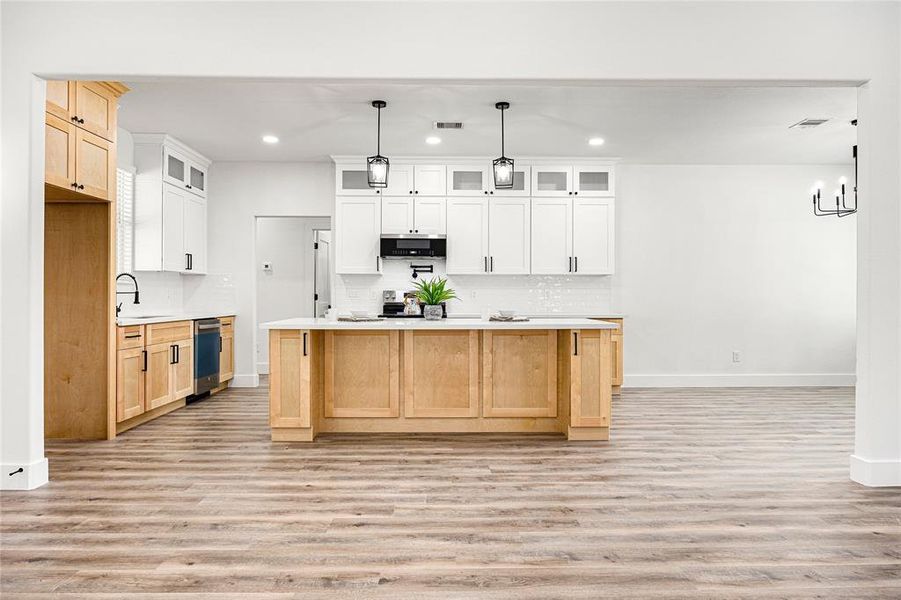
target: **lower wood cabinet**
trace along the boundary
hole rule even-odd
[[[483,417],[556,417],[557,411],[557,330],[484,330],[483,334]]]
[[[321,333],[308,330],[271,330],[270,335],[270,426],[274,428],[309,428],[312,424],[312,409],[314,405],[314,397],[319,398],[315,391],[319,389],[319,363],[321,351],[313,351],[313,344],[320,345]]]
[[[220,366],[219,383],[222,384],[234,378],[234,317],[227,317],[220,320],[220,324],[221,328],[220,333],[221,337],[220,342]]]
[[[121,422],[144,413],[145,409],[145,369],[144,365],[145,355],[142,347],[118,350],[117,355],[116,417],[117,422]]]
[[[475,330],[443,331],[408,331],[403,331],[403,379],[404,413],[405,417],[477,417],[479,410],[479,332]]]
[[[605,428],[610,426],[611,405],[612,361],[612,348],[610,342],[611,330],[571,330],[565,348],[569,355],[568,390],[570,402],[570,428],[587,427]]]
[[[324,414],[325,418],[340,417],[399,417],[399,331],[342,330],[338,331],[326,331],[324,335]]]

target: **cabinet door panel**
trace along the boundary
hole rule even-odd
[[[413,233],[414,226],[413,222],[414,206],[414,202],[412,197],[382,197],[381,220],[381,232],[387,234],[406,234]]]
[[[573,178],[574,194],[582,196],[597,197],[612,197],[614,194],[614,176],[612,167],[575,167],[573,171]]]
[[[491,178],[491,193],[495,195],[504,196],[529,196],[531,188],[531,168],[528,166],[521,166],[514,163],[514,168],[513,187],[509,189],[498,189],[494,186],[493,175]]]
[[[610,412],[612,387],[612,346],[610,342],[610,330],[574,330],[567,333],[573,337],[571,341],[570,372],[571,427],[607,427],[610,423]]]
[[[336,166],[336,190],[338,195],[351,196],[361,195],[366,196],[372,196],[381,195],[381,189],[370,188],[368,184],[368,176],[365,161],[361,164],[345,165],[340,165]],[[393,172],[389,171],[389,185],[392,181]]]
[[[206,209],[204,204],[192,195],[184,197],[184,252],[190,255],[187,264],[186,272],[194,274],[206,274],[206,230]]]
[[[444,198],[426,197],[416,197],[414,204],[415,208],[414,213],[414,222],[413,227],[414,233],[425,234],[446,234],[446,201]]]
[[[352,274],[357,273],[380,273],[379,243],[381,224],[381,198],[338,198],[336,205],[336,273]]]
[[[479,332],[474,330],[455,331],[403,331],[404,341],[403,387],[406,417],[478,417],[479,397]]]
[[[532,179],[531,193],[533,197],[560,197],[572,195],[572,167],[566,166],[555,166],[533,165],[531,169]]]
[[[275,427],[311,427],[311,388],[312,384],[311,361],[311,341],[310,330],[270,330],[270,360],[272,364],[270,371],[270,426]]]
[[[116,127],[117,99],[115,94],[96,82],[84,81],[75,81],[75,113],[79,118],[79,127],[112,142],[116,141]]]
[[[163,147],[163,180],[181,189],[186,189],[189,175],[187,158],[177,151],[171,148]]]
[[[487,274],[489,213],[487,198],[447,198],[447,272],[453,274]]]
[[[610,274],[614,272],[614,208],[612,199],[589,199],[580,197],[573,201],[573,231],[572,252],[574,259],[574,274]]]
[[[185,240],[185,206],[187,192],[175,186],[164,184],[163,189],[162,212],[162,269],[166,271],[183,272],[187,266],[186,252],[184,244]]]
[[[452,165],[446,167],[447,187],[447,196],[483,196],[489,194],[491,174],[489,166],[479,165]]]
[[[489,234],[489,272],[499,274],[528,274],[530,270],[530,203],[528,199],[495,198],[490,201]]]
[[[325,331],[325,359],[324,414],[326,418],[378,417],[399,417],[399,331],[359,331]]]
[[[171,363],[172,359],[171,344],[163,343],[146,347],[147,357],[147,366],[145,374],[145,401],[146,409],[150,410],[166,404],[173,400],[173,392]]]
[[[45,120],[45,182],[63,188],[70,189],[75,180],[76,129],[74,125],[60,118],[47,114]]]
[[[221,339],[220,358],[220,384],[232,379],[234,375],[234,336],[230,334],[228,335],[223,335]]]
[[[483,417],[555,417],[557,413],[557,334],[555,330],[484,330],[483,335]]]
[[[144,391],[145,384],[144,373],[144,351],[142,347],[117,351],[117,360],[116,393],[117,402],[116,407],[117,422],[121,422],[139,415],[145,412]]]
[[[206,168],[189,160],[188,165],[186,188],[193,194],[202,198],[206,198],[207,194],[207,175]]]
[[[105,139],[76,127],[75,134],[76,147],[75,152],[75,181],[78,185],[78,192],[101,200],[110,201],[114,200],[116,158],[115,153],[115,145]]]
[[[417,165],[414,170],[415,195],[424,196],[444,196],[446,193],[446,167],[443,165]]]
[[[388,185],[382,192],[381,196],[402,196],[406,197],[414,195],[414,167],[411,165],[405,165],[389,164]]]
[[[569,198],[533,198],[531,202],[531,274],[568,274],[572,269],[572,204]]]
[[[173,394],[173,400],[184,398],[194,393],[194,347],[193,340],[183,340],[172,345],[176,347],[175,356],[175,362],[172,366]]]
[[[46,111],[68,123],[71,123],[71,119],[74,115],[75,97],[75,82],[55,80],[48,80],[46,83]]]

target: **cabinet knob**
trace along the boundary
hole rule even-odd
[[[418,229],[417,230],[416,228],[415,233],[418,233]]]
[[[419,193],[417,189],[414,193],[417,194]]]
[[[487,196],[488,192],[489,191],[484,191],[484,195],[485,193]]]
[[[578,195],[578,191],[576,191],[575,190],[574,195]]]
[[[489,193],[493,195],[494,191],[493,190],[489,192]]]
[[[76,116],[72,116],[70,120],[77,123],[78,121],[78,117]]]
[[[82,190],[80,189],[84,189],[85,186],[81,184],[80,183],[77,187],[77,189]]]
[[[573,195],[573,192],[571,191],[567,193],[570,195]]]
[[[79,118],[78,121],[80,124],[84,124],[85,122],[85,120],[83,118]]]
[[[413,191],[411,190],[410,189],[409,194],[413,194]]]
[[[376,194],[380,194],[380,191],[382,190],[376,190]]]
[[[78,185],[76,182],[74,182],[71,184],[71,188],[72,187],[77,189]]]

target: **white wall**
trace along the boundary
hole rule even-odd
[[[334,173],[332,163],[288,163],[214,162],[211,168],[208,209],[208,276],[184,278],[184,303],[187,310],[223,309],[236,312],[235,339],[235,386],[255,386],[258,382],[256,371],[256,344],[268,342],[265,333],[258,330],[254,318],[255,306],[254,279],[258,261],[254,257],[254,233],[256,216],[271,216],[332,217],[334,205]]]
[[[855,371],[856,285],[856,217],[814,217],[808,192],[814,180],[826,181],[828,191],[841,174],[853,179],[853,166],[669,166],[623,165],[617,169],[617,274],[615,284],[616,301],[628,315],[625,325],[625,385],[852,385]],[[741,352],[741,363],[732,363],[732,351]]]
[[[294,317],[312,317],[315,287],[314,274],[314,229],[330,229],[330,219],[294,217],[260,217],[256,219],[255,262],[256,286],[256,323],[260,323]],[[257,374],[269,373],[269,346],[264,336],[260,336],[257,346]],[[263,270],[263,263],[269,263],[271,270]]]
[[[0,481],[3,487],[31,488],[46,481],[47,465],[43,449],[43,85],[38,77],[110,79],[165,76],[334,78],[460,80],[551,80],[754,82],[845,81],[864,82],[859,99],[862,210],[858,215],[858,369],[856,436],[852,478],[870,484],[901,483],[901,209],[901,47],[901,8],[897,3],[875,2],[673,2],[529,2],[403,2],[266,2],[217,4],[181,2],[154,3],[0,2],[2,77],[2,211],[0,243],[0,326],[2,437],[0,452],[4,469],[25,468],[25,474]],[[91,44],[71,45],[68,38],[46,32],[91,30]],[[243,357],[238,347],[238,370],[248,372],[253,353]],[[244,187],[246,205],[258,201],[253,189]],[[504,22],[509,33],[499,41],[496,24]],[[159,49],[178,47],[178,61]],[[807,30],[829,43],[811,43]],[[378,47],[378,61],[362,60]],[[501,51],[506,60],[490,60]]]

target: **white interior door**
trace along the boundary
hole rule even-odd
[[[445,234],[447,230],[446,225],[446,202],[445,198],[428,197],[415,197],[415,203],[413,232],[423,234]]]
[[[613,199],[591,198],[580,197],[573,200],[573,245],[574,274],[612,274],[614,270],[614,206]]]
[[[412,165],[394,164],[389,164],[388,185],[384,190],[382,195],[399,196],[412,196],[414,192],[414,168]]]
[[[335,230],[336,256],[336,272],[345,274],[368,273],[380,273],[379,243],[381,223],[381,199],[376,197],[351,197],[349,198],[338,198],[336,205],[336,226]]]
[[[314,286],[314,317],[324,317],[327,309],[331,307],[331,294],[330,283],[329,260],[331,233],[330,231],[315,231]]]
[[[485,274],[488,270],[488,237],[489,219],[488,198],[447,198],[447,272],[453,274]]]
[[[163,184],[162,213],[162,271],[183,272],[187,266],[187,259],[184,244],[185,239],[184,204],[188,193],[182,188],[167,184]]]
[[[490,202],[489,217],[489,272],[496,274],[528,274],[530,270],[530,201],[526,198],[492,198]]]
[[[568,198],[532,198],[531,203],[531,274],[569,274],[572,270],[572,201]]]
[[[387,196],[382,198],[381,221],[381,232],[388,234],[405,234],[414,232],[414,202],[412,197],[395,197]]]
[[[415,195],[424,196],[444,196],[446,193],[446,169],[445,165],[416,165],[414,171],[414,180],[415,184],[414,191]]]

